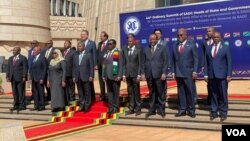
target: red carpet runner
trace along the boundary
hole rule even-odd
[[[102,114],[107,112],[107,105],[103,102],[95,102],[88,113],[79,112],[75,112],[73,117],[68,118],[67,117],[65,122],[61,122],[49,124],[48,125],[40,126],[32,128],[25,129],[25,134],[28,140],[39,140],[45,138],[51,137],[57,135],[59,135],[65,133],[70,129],[70,132],[74,131],[75,128],[77,130],[82,129],[96,126],[104,123],[94,124],[94,119],[100,118]]]

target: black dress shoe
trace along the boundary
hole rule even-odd
[[[80,107],[81,108],[77,111],[81,112],[85,111],[85,109]]]
[[[10,108],[10,111],[18,110],[20,108],[16,107],[12,107],[14,108]]]
[[[108,112],[108,118],[111,118],[112,116],[112,112]]]
[[[39,109],[37,108],[32,108],[34,109],[30,109],[30,111],[37,111]]]
[[[134,111],[130,110],[126,112],[125,115],[135,114],[134,113]]]
[[[213,120],[217,118],[218,116],[218,114],[211,114],[210,116],[210,120]]]
[[[84,112],[86,113],[90,111],[90,109],[89,108],[85,108]]]
[[[18,111],[19,109],[19,111],[26,110],[26,107],[19,107]]]
[[[150,112],[146,114],[146,118],[148,118],[153,115],[156,115],[156,112]]]
[[[38,107],[38,111],[42,111],[46,109],[44,107],[40,107],[39,109]]]
[[[221,116],[220,119],[221,117],[221,122],[225,121],[227,118],[227,116]]]
[[[186,112],[184,110],[183,112],[179,112],[174,116],[177,117],[186,116]]]
[[[186,114],[192,118],[195,118],[196,116],[195,112],[189,112]]]
[[[136,112],[136,116],[140,115],[141,114],[141,110],[137,111]]]
[[[162,112],[158,114],[163,118],[165,118],[166,114],[165,112]]]

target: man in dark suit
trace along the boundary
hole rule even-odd
[[[121,53],[116,46],[116,42],[114,39],[110,39],[108,43],[108,47],[109,49],[108,53],[106,53],[104,62],[103,75],[103,80],[105,80],[107,85],[108,97],[109,106],[108,113],[108,117],[110,118],[113,113],[119,112],[119,96],[120,88],[122,73],[122,57]]]
[[[215,29],[214,27],[209,27],[207,28],[207,32],[206,36],[207,34],[207,39],[203,41],[202,46],[202,60],[201,67],[202,65],[202,70],[204,70],[205,62],[206,49],[211,47],[213,45],[213,41],[212,36],[216,30]],[[207,89],[208,93],[207,100],[207,104],[210,105],[211,103],[211,94],[212,96],[211,90],[208,82],[207,84]]]
[[[41,52],[41,55],[44,55],[47,61],[46,60],[47,64],[47,68],[48,67],[50,62],[53,58],[53,53],[55,49],[53,46],[53,42],[52,40],[48,40],[46,44],[47,44],[47,48],[43,51],[45,52]],[[49,86],[48,88],[47,85],[44,85],[46,89],[47,94],[46,101],[50,101],[51,99],[51,95]],[[46,72],[45,82],[47,82],[48,75]]]
[[[169,53],[169,49],[166,41],[162,39],[162,30],[160,29],[156,29],[154,30],[154,34],[156,34],[157,38],[157,44],[159,44],[163,46],[166,50],[168,57],[170,56]],[[167,85],[165,80],[165,83],[161,83],[163,84],[163,89],[164,91],[163,92],[165,96],[167,92]],[[168,58],[169,62],[168,63],[169,66],[167,67],[169,68],[171,63],[170,58]]]
[[[44,85],[46,81],[45,80],[46,75],[47,71],[47,64],[48,64],[46,59],[41,53],[41,49],[38,45],[38,47],[35,47],[33,50],[34,57],[32,66],[30,72],[31,81],[32,85],[32,92],[34,100],[34,109],[32,110],[36,110],[40,111],[45,110],[44,97]]]
[[[7,82],[11,82],[12,89],[13,93],[14,100],[13,104],[13,108],[10,109],[11,111],[16,110],[24,110],[26,109],[25,92],[25,85],[27,78],[28,66],[28,62],[26,57],[20,54],[21,48],[19,47],[15,47],[13,50],[13,56],[10,57],[8,61],[7,71],[6,76]]]
[[[28,80],[30,80],[30,71],[33,61],[34,57],[33,53],[33,49],[39,45],[39,42],[37,40],[33,40],[30,44],[31,44],[31,47],[28,51]],[[33,95],[32,95],[28,98],[27,99],[28,103],[33,100]],[[32,85],[29,83],[31,81],[28,81],[28,85]]]
[[[127,82],[127,88],[129,99],[129,111],[126,112],[126,115],[133,114],[135,111],[136,115],[141,115],[141,108],[140,89],[141,70],[142,64],[142,51],[140,46],[139,45],[135,45],[135,39],[133,35],[132,37],[128,37],[128,43],[127,45],[123,47],[122,51],[123,59],[123,81],[126,82]]]
[[[172,65],[173,78],[176,79],[178,88],[179,112],[174,116],[178,117],[181,116],[185,116],[186,114],[191,117],[194,118],[196,117],[195,110],[195,88],[195,83],[194,79],[198,78],[197,77],[198,61],[198,51],[195,42],[187,40],[187,33],[186,29],[182,28],[181,27],[178,31],[178,41],[174,44],[173,51],[173,67]]]
[[[145,48],[143,54],[142,76],[142,80],[147,80],[147,84],[149,89],[149,105],[150,107],[149,112],[146,116],[146,118],[152,115],[156,114],[156,110],[158,110],[158,114],[162,116],[164,119],[165,115],[165,104],[166,100],[165,96],[163,92],[163,84],[161,83],[165,83],[166,78],[167,74],[168,62],[168,57],[165,48],[159,44],[157,44],[157,38],[155,34],[151,34],[149,38],[150,45],[146,47]]]
[[[84,44],[85,42],[85,49],[86,53],[89,53],[92,58],[94,66],[94,69],[97,69],[98,68],[97,63],[96,49],[96,45],[94,41],[88,39],[89,34],[88,30],[82,30],[81,35],[81,39]],[[91,98],[92,101],[95,101],[96,97],[95,99],[95,95],[94,82],[90,82]]]
[[[86,51],[85,48],[85,43],[81,42],[79,42],[78,45],[78,51],[79,52],[75,53],[73,60],[73,80],[77,85],[77,86],[80,102],[79,101],[80,108],[79,112],[80,111],[88,112],[90,108],[91,102],[91,97],[90,82],[93,82],[94,72],[94,65],[91,54]]]
[[[205,81],[208,82],[212,93],[211,100],[211,112],[210,119],[212,120],[218,117],[218,111],[222,122],[223,121],[227,119],[228,107],[228,82],[230,82],[231,81],[232,71],[231,56],[230,47],[224,45],[222,41],[221,40],[221,34],[218,32],[214,32],[213,37],[212,35],[214,44],[207,48],[206,47],[205,65]]]
[[[105,61],[104,55],[107,53],[108,49],[108,34],[104,31],[102,31],[100,35],[101,42],[99,42],[97,52],[97,57],[98,73],[99,78],[100,92],[101,90],[100,97],[100,101],[104,101],[105,99],[105,83],[103,79],[102,73],[103,65],[102,67],[103,63],[104,59]]]
[[[74,101],[75,99],[75,83],[73,81],[73,76],[72,78],[73,72],[73,57],[76,52],[76,51],[71,48],[71,41],[67,40],[65,40],[64,44],[64,48],[62,53],[65,61],[66,63],[66,84],[65,91],[66,101],[66,105],[70,105],[70,101]]]

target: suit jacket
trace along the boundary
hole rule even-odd
[[[103,77],[106,79],[115,80],[116,77],[122,77],[122,53],[123,52],[119,51],[119,55],[118,66],[118,74],[116,75],[113,74],[113,52],[110,58],[106,58],[108,54],[108,51],[105,56],[105,60],[104,62],[105,66],[103,70]],[[117,47],[116,50],[118,50]]]
[[[175,43],[173,49],[172,61],[173,63],[172,68],[172,72],[174,72],[176,77],[181,77],[185,78],[187,77],[191,77],[193,72],[197,72],[198,68],[198,50],[196,46],[195,42],[188,40],[187,40],[185,45],[181,54],[179,52],[179,44],[181,43],[177,42]]]
[[[85,82],[89,81],[89,77],[94,77],[94,66],[91,54],[86,52],[86,50],[81,61],[80,66],[79,63],[79,52],[78,52],[74,54],[73,63],[73,78],[74,78],[76,82],[80,80],[84,81]]]
[[[53,58],[53,53],[55,49],[53,46],[48,56],[49,57],[45,59],[47,59],[48,66],[50,62]],[[46,57],[46,53],[48,49],[48,48],[44,50],[41,52],[42,55]]]
[[[21,81],[23,80],[23,78],[27,79],[28,66],[28,62],[26,57],[20,54],[19,55],[17,59],[16,60],[14,65],[13,62],[14,56],[11,56],[8,61],[7,71],[6,76],[6,78],[10,80]]]
[[[74,49],[70,48],[65,57],[64,52],[61,53],[63,54],[66,65],[66,76],[70,76],[68,77],[72,76],[73,72],[73,61],[74,55],[76,52]]]
[[[28,51],[28,69],[30,73],[30,69],[34,58],[34,56],[32,56],[33,47],[32,49],[31,47]]]
[[[202,43],[202,53],[201,62],[201,66],[204,67],[205,65],[205,57],[207,48],[210,48],[212,46],[209,46],[207,42],[209,40],[204,40]],[[213,45],[213,44],[212,43],[212,45]]]
[[[170,68],[171,62],[169,55],[170,57],[170,53],[168,45],[166,41],[161,39],[160,40],[159,44],[163,46],[165,49],[166,47],[167,56],[169,57],[168,59],[168,61],[169,59],[168,64]]]
[[[135,45],[135,47],[132,53],[133,54],[129,56],[129,50],[127,46],[123,47],[122,52],[123,53],[121,53],[123,57],[122,56],[123,60],[123,75],[125,75],[127,77],[137,77],[137,75],[141,75],[142,59],[142,55],[143,53],[140,46],[139,45]]]
[[[104,60],[105,60],[104,55],[107,53],[108,49],[108,41],[106,44],[104,49],[103,50],[102,52],[101,50],[102,46],[102,42],[100,42],[98,43],[97,56],[97,64],[100,68],[101,67]]]
[[[45,77],[47,73],[47,69],[48,65],[47,65],[48,63],[45,57],[41,54],[40,55],[36,61],[34,62],[33,60],[31,68],[30,73],[31,80],[35,80],[33,81],[37,82],[41,80],[43,80],[44,82],[45,78]]]
[[[97,59],[96,52],[96,45],[94,41],[90,40],[89,39],[85,48],[85,52],[90,54],[92,58],[94,66],[98,65],[97,64],[97,60],[96,57]]]
[[[142,71],[141,69],[143,75],[144,73],[146,78],[150,78],[151,77],[156,79],[160,78],[162,74],[163,74],[167,75],[168,61],[168,57],[165,49],[162,45],[158,44],[153,54],[151,52],[151,46],[146,46],[143,52],[143,60]]]
[[[205,76],[208,76],[209,79],[216,78],[223,79],[227,77],[228,76],[232,76],[232,71],[231,56],[230,47],[228,46],[223,45],[223,43],[222,42],[218,50],[217,54],[215,58],[212,57],[212,52],[211,54],[212,48],[212,46],[211,46],[208,48],[206,48],[205,65]]]

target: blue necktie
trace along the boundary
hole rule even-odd
[[[79,65],[80,65],[83,57],[83,53],[82,52],[79,56]]]

